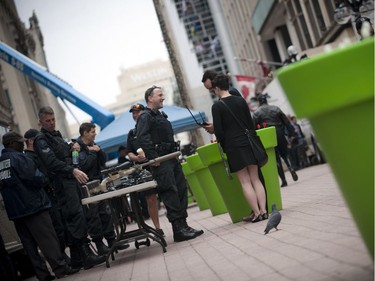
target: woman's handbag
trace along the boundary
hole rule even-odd
[[[255,132],[253,133],[243,126],[240,121],[226,104],[223,100],[220,100],[226,107],[232,115],[241,128],[245,130],[245,134],[247,137],[249,141],[253,154],[253,155],[257,162],[257,165],[260,167],[264,166],[268,161],[268,156],[262,143],[259,136]]]
[[[247,136],[255,159],[257,160],[258,164],[259,167],[263,167],[268,161],[268,156],[262,143],[259,136],[255,134],[251,134],[251,132],[247,129],[245,129],[245,133]]]

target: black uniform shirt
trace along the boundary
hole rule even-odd
[[[155,144],[168,143],[174,143],[174,135],[172,127],[170,122],[169,122],[165,113],[159,111],[159,110],[155,112],[148,108],[145,108],[144,113],[140,115],[137,121],[136,128],[136,138],[137,136],[139,146],[144,150],[145,154],[148,159],[154,159],[159,156],[155,148]]]

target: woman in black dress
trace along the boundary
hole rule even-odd
[[[213,104],[212,111],[214,131],[218,141],[222,147],[227,156],[229,167],[231,172],[236,174],[242,186],[243,192],[246,199],[253,211],[251,215],[243,219],[246,221],[257,222],[268,217],[266,209],[266,199],[265,190],[259,178],[257,162],[254,158],[252,152],[247,136],[245,134],[243,127],[245,127],[251,131],[255,130],[252,118],[246,101],[241,97],[233,96],[228,92],[229,86],[229,77],[224,74],[218,74],[212,81],[212,89],[221,100]],[[227,107],[235,114],[237,118],[242,124],[240,126]],[[205,128],[210,132],[212,132],[209,125]]]

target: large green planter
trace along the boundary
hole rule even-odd
[[[230,175],[233,177],[230,180],[226,174],[225,167],[222,161],[217,143],[213,143],[198,148],[197,151],[202,163],[208,167],[215,182],[222,196],[233,224],[242,221],[243,217],[248,215],[251,213],[251,209],[243,194],[242,187],[235,173]],[[267,204],[269,212],[271,212],[272,203],[276,203],[278,209],[282,209],[282,205],[277,170],[274,148],[276,145],[276,134],[274,128],[265,128],[257,131],[266,149],[269,159],[267,164],[261,169],[265,180],[267,199]]]
[[[310,121],[327,159],[338,182],[341,190],[367,246],[372,256],[374,255],[374,37],[355,43],[347,47],[324,54],[284,67],[277,73],[277,77],[295,112],[298,117],[307,117]]]
[[[200,185],[196,175],[195,172],[190,169],[190,167],[187,162],[185,162],[181,164],[183,172],[191,190],[199,208],[202,211],[208,209],[209,207],[208,203],[202,188]]]
[[[202,163],[200,157],[196,154],[190,156],[186,158],[187,163],[192,171],[195,172],[197,178],[204,193],[211,212],[213,216],[228,212],[222,197],[212,177],[208,168]]]
[[[277,169],[277,165],[275,153],[275,148],[277,145],[277,140],[276,131],[275,127],[267,127],[269,128],[260,129],[256,131],[262,142],[266,150],[268,156],[268,160],[267,164],[262,167],[261,170],[265,181],[265,185],[267,197],[267,203],[268,211],[272,213],[272,205],[274,202],[279,210],[283,209],[282,208],[282,203],[280,187],[278,174]]]

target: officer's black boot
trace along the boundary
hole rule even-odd
[[[81,269],[79,268],[72,268],[68,265],[67,264],[61,268],[55,270],[54,272],[57,279],[59,279],[65,277],[67,275],[71,275],[76,273]],[[49,280],[54,280],[55,278],[51,279]]]
[[[175,242],[179,242],[188,240],[193,239],[198,236],[195,236],[197,235],[193,233],[188,230],[184,225],[184,221],[180,219],[178,219],[172,222],[173,236]]]
[[[282,181],[281,187],[284,187],[288,185],[286,180],[284,178]]]
[[[91,250],[88,244],[86,243],[82,243],[84,244],[80,245],[80,251],[83,265],[84,269],[88,269],[94,266],[102,263],[106,261],[106,257],[104,256],[96,256]]]
[[[194,233],[196,237],[201,235],[205,232],[202,230],[197,230],[189,226],[186,221],[186,217],[185,219],[181,219],[182,222],[184,226],[189,232]]]
[[[277,164],[278,174],[282,181],[281,187],[283,187],[287,186],[287,182],[285,176],[285,174],[282,167],[281,163],[277,162]]]
[[[106,255],[108,254],[110,250],[109,249],[103,242],[102,240],[96,240],[94,241],[96,246],[97,252],[99,256]]]
[[[72,268],[76,269],[78,268],[79,270],[82,266],[82,261],[80,251],[78,246],[76,245],[71,245],[70,247],[69,245],[70,251],[70,264],[69,264]]]
[[[71,261],[69,256],[65,253],[65,249],[66,247],[64,242],[60,241],[59,240],[60,246],[60,248],[63,255],[64,259],[69,266],[71,262]]]
[[[286,163],[287,165],[289,170],[290,170],[293,180],[296,181],[298,180],[298,176],[292,167],[291,163],[289,159],[289,158],[286,159]]]

